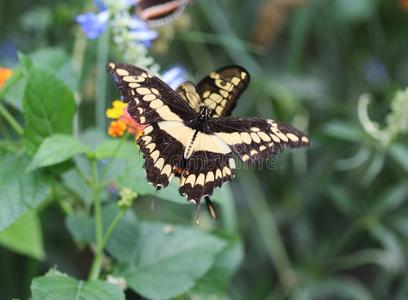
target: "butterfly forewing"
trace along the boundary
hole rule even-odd
[[[128,103],[128,112],[139,124],[149,124],[164,121],[188,121],[194,118],[194,110],[174,91],[165,83],[147,71],[131,65],[120,63],[109,63],[107,66],[108,70],[112,73],[115,79],[122,96],[124,102]]]
[[[114,76],[124,102],[128,103],[128,112],[135,121],[146,125],[144,132],[137,142],[145,158],[144,168],[146,172],[147,180],[157,187],[166,187],[175,173],[180,174],[180,193],[199,204],[201,198],[210,196],[215,188],[232,179],[235,171],[234,153],[244,162],[265,159],[289,147],[293,148],[308,145],[310,140],[301,132],[288,124],[268,119],[228,117],[235,105],[238,98],[249,82],[249,75],[242,67],[226,67],[210,74],[196,86],[189,82],[183,83],[176,92],[159,79],[146,71],[131,65],[118,63],[108,63],[108,69]]]
[[[229,66],[212,72],[198,83],[197,88],[203,103],[213,110],[213,117],[220,117],[229,116],[235,106],[240,94],[244,91],[248,84],[250,79],[249,73],[244,68],[237,66]]]
[[[273,155],[278,153],[286,148],[295,148],[309,145],[309,140],[303,133],[292,126],[281,122],[269,119],[255,118],[246,118],[226,117],[228,118],[211,119],[208,123],[208,127],[209,131],[221,138],[225,143],[229,145],[234,153],[244,162],[265,159]]]

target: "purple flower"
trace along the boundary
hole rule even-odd
[[[135,41],[139,42],[143,44],[148,48],[151,47],[152,41],[156,39],[158,37],[158,33],[156,31],[149,29],[146,23],[136,17],[132,17],[130,21],[129,28],[132,35],[135,40]]]
[[[97,14],[93,13],[88,13],[80,15],[79,14],[76,18],[77,23],[81,26],[86,36],[90,39],[95,39],[99,37],[99,35],[103,33],[106,27],[107,23],[109,19],[109,12],[107,11],[103,11]]]
[[[162,74],[162,78],[164,82],[165,82],[174,89],[175,89],[182,83],[186,81],[187,81],[187,75],[185,69],[181,67],[176,66],[171,68],[167,70]]]

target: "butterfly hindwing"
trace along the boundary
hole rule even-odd
[[[213,117],[220,117],[229,116],[236,105],[238,98],[248,85],[250,78],[249,73],[243,68],[239,66],[228,66],[213,72],[212,72],[198,83],[197,88],[203,103],[208,107],[213,110]]]
[[[303,133],[290,125],[285,123],[268,119],[256,118],[249,118],[226,117],[226,118],[214,119],[208,120],[208,126],[209,130],[222,139],[243,162],[252,161],[265,159],[280,152],[286,148],[294,148],[309,145],[309,140]]]
[[[200,108],[200,104],[202,103],[200,95],[198,93],[196,86],[191,82],[183,82],[176,90],[177,94],[182,97],[185,101],[187,101],[192,108],[197,112],[199,112]]]
[[[174,175],[181,175],[179,192],[198,204],[204,196],[207,203],[215,188],[233,179],[235,170],[234,154],[245,162],[265,159],[283,150],[288,147],[292,148],[309,145],[309,140],[303,133],[290,125],[269,119],[229,117],[239,96],[249,83],[249,74],[243,68],[236,66],[227,67],[211,73],[196,86],[190,82],[185,82],[175,91],[159,79],[148,72],[135,66],[119,63],[109,63],[107,68],[113,74],[124,101],[128,104],[127,111],[136,122],[146,125],[142,135],[137,141],[145,159],[144,166],[147,180],[156,187],[166,187]]]
[[[120,63],[109,63],[107,66],[108,70],[112,73],[115,79],[122,96],[124,102],[128,103],[128,112],[135,121],[141,124],[149,124],[164,121],[187,121],[194,118],[194,110],[173,90],[165,83],[145,70],[139,68],[132,65]]]
[[[201,198],[212,194],[215,187],[220,187],[224,182],[231,181],[234,176],[235,167],[235,163],[232,157],[232,152],[226,153],[225,154],[206,151],[196,151],[189,159],[186,166],[185,172],[183,172],[181,176],[180,193],[186,196],[188,200],[193,200],[197,203],[199,203]]]

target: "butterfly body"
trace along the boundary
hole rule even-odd
[[[166,187],[174,175],[180,176],[180,193],[198,204],[204,197],[212,215],[216,212],[209,199],[216,187],[220,187],[224,183],[232,180],[236,167],[234,156],[244,162],[249,162],[266,159],[288,147],[292,148],[309,145],[309,139],[297,129],[287,124],[269,119],[250,117],[230,117],[231,112],[238,98],[249,82],[249,75],[243,68],[235,66],[227,67],[211,73],[196,85],[190,82],[183,83],[175,92],[166,84],[146,71],[131,65],[119,63],[108,63],[108,69],[113,75],[124,100],[128,105],[128,112],[135,121],[146,126],[143,134],[137,141],[145,159],[144,167],[148,181],[157,188]]]

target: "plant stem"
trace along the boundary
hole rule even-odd
[[[98,42],[97,61],[96,89],[95,116],[96,124],[99,129],[105,130],[105,115],[106,87],[107,73],[105,67],[108,59],[109,45],[109,36],[110,38],[109,30],[106,30],[99,38]]]
[[[9,124],[16,132],[17,134],[22,135],[23,133],[23,129],[19,123],[17,121],[8,111],[1,103],[0,105],[0,113]]]
[[[120,141],[114,150],[112,155],[109,159],[101,173],[101,177],[103,180],[105,176],[108,172],[111,165],[113,161],[113,157],[115,157],[118,152],[123,145],[124,143],[127,139],[129,135],[129,134],[127,131],[122,137]]]
[[[113,220],[107,229],[105,233],[101,244],[102,250],[104,249],[112,233],[121,220],[125,214],[127,210],[127,208],[121,208],[118,212]]]
[[[94,218],[95,222],[96,242],[96,253],[91,269],[89,276],[89,279],[97,279],[99,276],[101,268],[103,251],[103,247],[101,247],[103,240],[103,224],[101,204],[100,193],[100,187],[98,179],[97,164],[97,159],[91,159],[91,181],[90,185],[92,190],[92,194],[94,206]]]
[[[266,199],[261,190],[261,188],[254,175],[249,172],[242,172],[242,181],[245,191],[251,191],[251,199],[249,198],[249,194],[247,194],[249,208],[258,226],[260,234],[265,244],[267,252],[275,267],[282,285],[287,295],[288,295],[295,289],[297,282],[296,274],[292,267],[277,225],[271,212]]]
[[[97,246],[96,253],[91,269],[91,271],[89,275],[89,280],[94,280],[98,278],[99,276],[100,271],[103,257],[103,251],[112,233],[124,216],[127,210],[127,208],[121,208],[118,212],[113,220],[107,229],[102,239],[102,242]]]

